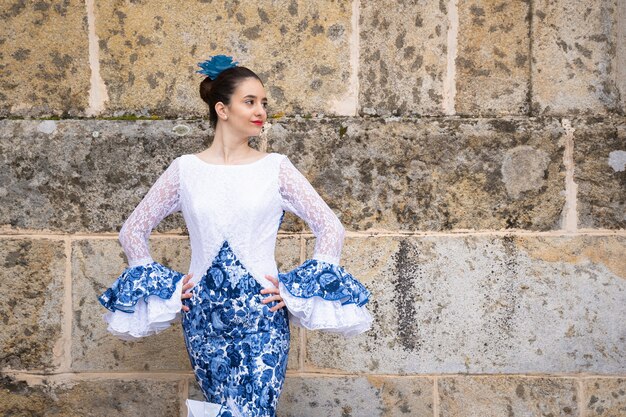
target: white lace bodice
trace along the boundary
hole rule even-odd
[[[194,273],[192,281],[197,282],[210,265],[224,241],[228,241],[234,252],[262,286],[268,287],[272,284],[264,278],[266,274],[276,276],[278,272],[274,256],[276,238],[283,210],[291,212],[303,219],[317,237],[313,258],[339,265],[345,230],[337,217],[310,184],[285,155],[277,153],[270,153],[261,159],[245,165],[225,165],[211,164],[190,153],[176,158],[154,184],[123,225],[119,235],[119,240],[128,258],[129,266],[145,265],[153,261],[150,255],[148,239],[153,228],[164,218],[173,212],[182,211],[189,233],[192,255],[189,271]]]

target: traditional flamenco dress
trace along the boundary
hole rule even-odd
[[[206,401],[187,401],[189,416],[200,417],[274,417],[285,376],[289,346],[289,322],[302,327],[340,333],[347,336],[359,334],[370,327],[372,319],[365,306],[371,293],[339,264],[345,231],[338,218],[286,156],[278,153],[270,153],[261,159],[245,165],[226,165],[210,164],[191,154],[177,157],[159,178],[123,225],[119,237],[129,263],[128,267],[98,299],[110,312],[104,315],[110,332],[124,339],[134,339],[157,333],[182,316],[184,337],[191,364]],[[181,210],[187,226],[192,253],[189,273],[193,273],[192,298],[183,300],[191,311],[181,312],[182,274],[154,261],[150,256],[148,238],[152,230],[164,217]],[[277,232],[286,210],[304,219],[316,236],[314,256],[286,274],[278,271],[274,255]],[[280,293],[287,307],[274,312],[268,311],[275,303],[261,304],[265,296],[259,291],[274,285],[265,278],[265,274],[278,277]]]

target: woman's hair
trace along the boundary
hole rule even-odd
[[[224,70],[212,81],[208,76],[200,83],[200,95],[203,101],[208,104],[210,111],[210,122],[212,127],[215,128],[217,123],[218,117],[214,106],[219,102],[229,106],[232,95],[239,84],[246,78],[256,78],[263,84],[260,78],[251,70],[245,67],[238,66]]]

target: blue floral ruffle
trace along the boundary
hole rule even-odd
[[[309,298],[317,296],[329,301],[341,301],[341,305],[350,304],[355,304],[360,307],[367,303],[371,294],[363,285],[342,267],[323,261],[314,259],[310,259],[288,273],[279,273],[279,280],[293,296],[303,298]]]
[[[177,283],[184,275],[165,266],[157,262],[153,262],[146,265],[131,267],[127,268],[116,280],[98,299],[103,306],[113,312],[119,310],[128,313],[133,313],[138,300],[142,297],[146,302],[148,297],[154,295],[164,299],[170,299],[175,291]]]

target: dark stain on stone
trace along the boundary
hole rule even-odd
[[[20,241],[17,250],[8,252],[5,257],[4,268],[10,268],[20,266],[24,267],[28,265],[28,260],[27,256],[31,249],[32,245],[31,241]]]
[[[518,52],[517,51],[515,59],[515,63],[518,68],[522,68],[526,66],[526,61],[527,63],[528,58],[527,56]]]
[[[394,255],[395,273],[393,274],[394,278],[391,282],[393,289],[393,302],[396,308],[398,324],[397,335],[398,340],[405,350],[414,352],[421,347],[417,318],[414,280],[419,272],[420,259],[416,248],[412,247],[404,238],[400,243],[398,251]]]
[[[470,11],[474,16],[483,17],[485,16],[485,12],[483,8],[475,5],[473,5],[470,7]]]
[[[298,5],[296,0],[292,0],[290,3],[290,5],[288,7],[288,11],[291,15],[292,16],[296,16],[298,13]]]
[[[148,38],[144,37],[143,35],[139,35],[137,38],[137,44],[140,46],[146,46],[152,44],[152,41]]]
[[[337,23],[328,27],[327,31],[327,35],[329,39],[334,40],[336,40],[340,38],[344,34],[345,30],[344,26],[338,23]]]
[[[324,28],[323,26],[319,24],[316,24],[311,28],[311,32],[313,36],[324,33]]]
[[[270,23],[270,20],[268,14],[263,9],[259,8],[257,10],[259,17],[263,23]]]
[[[51,6],[47,3],[43,1],[40,1],[33,4],[33,10],[38,11],[47,11],[50,7]]]
[[[131,64],[132,64],[136,62],[138,58],[138,54],[137,53],[133,53],[129,55],[129,60]]]
[[[592,51],[584,47],[580,44],[577,41],[574,45],[577,50],[585,57],[589,59],[591,59],[592,55]]]
[[[525,399],[525,392],[524,387],[522,384],[518,384],[516,388],[516,394],[519,398],[524,399]]]
[[[423,19],[419,13],[418,13],[415,18],[415,22],[414,22],[416,27],[423,27]]]
[[[504,72],[508,75],[511,75],[512,73],[512,72],[503,62],[499,61],[495,61],[494,66],[498,69],[502,70]]]
[[[159,16],[155,16],[154,18],[156,22],[155,21],[154,29],[155,31],[159,31],[162,29],[164,22],[164,21],[163,17]]]
[[[246,21],[245,17],[242,13],[238,12],[235,15],[236,19],[238,22],[238,23],[242,24],[242,25],[246,23]]]
[[[308,18],[304,18],[297,24],[296,29],[298,32],[302,32],[308,28],[308,23],[309,25]]]
[[[125,20],[127,16],[125,13],[119,10],[117,10],[114,12],[118,19],[120,26],[123,26],[125,22]]]
[[[12,55],[13,58],[18,61],[22,61],[28,58],[29,55],[31,51],[29,49],[19,48],[19,49],[15,51]]]
[[[506,57],[506,53],[498,48],[499,47],[494,46],[493,49],[494,54],[500,58],[502,58]]]
[[[317,65],[313,67],[313,71],[321,75],[329,75],[334,73],[335,71],[334,69],[328,66],[324,65],[318,66]]]
[[[251,40],[258,39],[260,36],[260,27],[259,25],[255,25],[254,27],[248,28],[243,31],[243,35],[247,37],[247,38]]]
[[[313,79],[310,84],[311,89],[315,91],[319,90],[323,83],[322,80],[318,79]]]
[[[404,49],[404,59],[409,59],[414,55],[415,51],[415,47],[411,46]]]
[[[73,58],[69,55],[66,54],[62,56],[56,51],[53,52],[49,54],[52,58],[52,63],[60,70],[67,70],[73,61]]]
[[[281,101],[281,102],[285,100],[283,88],[276,86],[270,86],[270,92],[272,96],[273,99],[277,101]]]
[[[535,16],[539,17],[539,19],[543,21],[545,19],[546,15],[546,13],[540,10],[536,10],[538,11],[535,11]]]
[[[447,13],[447,10],[446,5],[444,0],[439,0],[439,8],[442,13],[445,14]]]
[[[570,49],[565,41],[561,39],[560,39],[556,41],[556,44],[565,52],[567,52],[569,48]]]
[[[284,24],[280,26],[280,30],[279,28],[281,34],[284,35],[288,32],[288,29]]]
[[[26,1],[24,0],[20,0],[12,5],[9,9],[9,11],[8,15],[12,17],[14,17],[21,13],[21,11],[25,9],[26,5]]]
[[[395,44],[396,48],[399,49],[403,48],[404,45],[405,33],[401,33],[396,37]]]

